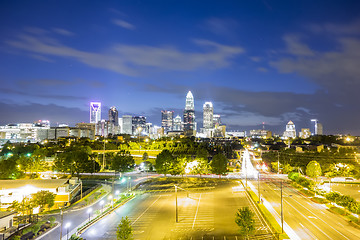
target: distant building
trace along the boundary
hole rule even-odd
[[[123,134],[127,134],[131,135],[132,133],[132,116],[130,115],[124,115],[122,116],[122,120],[121,133]]]
[[[138,135],[140,130],[140,133],[144,131],[146,132],[146,117],[144,116],[135,116],[133,117],[132,118],[132,134],[134,135]]]
[[[100,121],[101,119],[101,102],[91,102],[90,105],[90,123],[96,123]]]
[[[221,116],[218,114],[214,114],[213,117],[213,126],[216,126],[214,127],[219,126],[221,125]]]
[[[308,128],[302,128],[300,133],[299,131],[299,137],[301,138],[305,138],[303,139],[308,138],[312,135],[311,134],[310,129]]]
[[[99,136],[108,137],[110,134],[113,135],[117,134],[117,126],[115,126],[113,122],[111,122],[108,120],[100,120],[96,125],[96,135]]]
[[[321,123],[319,123],[317,119],[311,119],[311,122],[314,122],[314,128],[312,136],[313,135],[323,135],[323,127]]]
[[[180,116],[178,115],[174,118],[173,123],[173,131],[182,131],[182,121]]]
[[[163,110],[162,112],[161,110],[161,116],[162,122],[161,120],[162,125],[161,125],[164,129],[165,134],[166,133],[173,130],[173,126],[174,124],[173,119],[174,111],[167,111]]]
[[[283,135],[284,138],[286,139],[290,138],[294,138],[296,137],[296,133],[295,124],[290,120],[286,126],[286,129]]]
[[[214,111],[212,102],[205,102],[203,106],[203,128],[208,129],[210,129],[214,127],[213,116],[214,115],[213,112]]]
[[[45,130],[50,128],[50,124],[40,124],[37,122],[33,123],[25,123],[9,124],[4,126],[0,126],[0,139],[10,140],[12,142],[25,142],[29,141],[31,142],[35,142],[39,141],[39,130],[45,129]]]
[[[118,126],[119,125],[118,120],[118,111],[115,106],[114,106],[110,108],[109,111],[108,116],[109,114],[108,118],[109,116],[109,122],[113,124],[114,126]]]
[[[195,136],[196,134],[196,128],[195,115],[194,102],[194,98],[190,90],[187,94],[186,99],[186,103],[184,113],[184,117],[183,115],[184,121],[184,127],[183,125],[184,134],[187,136]]]
[[[267,130],[259,129],[255,130],[250,130],[250,137],[255,138],[271,138],[272,136],[272,132]]]
[[[246,137],[247,135],[246,136],[246,131],[229,131],[231,132],[226,132],[226,136],[229,137]]]

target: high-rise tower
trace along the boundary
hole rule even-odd
[[[114,126],[118,126],[119,125],[118,122],[118,111],[115,106],[114,106],[110,108],[109,111],[109,122],[113,124]]]
[[[101,119],[101,102],[90,102],[90,123],[98,123]]]
[[[184,113],[184,131],[185,135],[190,136],[194,136],[196,133],[195,113],[194,106],[194,98],[190,90],[187,94],[186,99],[186,103]]]
[[[213,106],[212,102],[205,102],[205,104],[203,106],[203,128],[208,129],[212,128],[214,127],[213,120]]]
[[[162,119],[162,127],[164,128],[164,132],[167,133],[168,131],[172,131],[173,129],[173,119],[174,111],[161,111]]]

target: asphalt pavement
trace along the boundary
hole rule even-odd
[[[283,185],[283,202],[284,220],[289,227],[295,232],[297,239],[360,239],[360,230],[353,227],[342,217],[328,211],[325,205],[314,203],[308,198],[301,194],[291,186],[285,183]],[[274,180],[261,181],[260,186],[261,195],[267,200],[276,211],[279,217],[281,212],[281,186],[280,181]],[[258,184],[257,181],[252,181],[253,185],[257,188]]]
[[[262,218],[254,208],[248,198],[246,193],[239,188],[239,183],[228,183],[224,185],[217,185],[214,189],[205,191],[191,192],[188,197],[186,192],[178,191],[178,222],[176,222],[175,192],[159,193],[146,193],[138,196],[86,230],[81,236],[87,240],[96,239],[116,239],[116,229],[122,217],[128,216],[133,227],[134,239],[152,239],[156,240],[167,239],[241,239],[239,232],[239,228],[235,223],[235,214],[238,209],[244,206],[249,206],[255,211],[256,217],[256,236],[252,239],[272,239],[272,234]]]

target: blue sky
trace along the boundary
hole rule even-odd
[[[99,100],[104,104],[103,113],[111,106],[116,106],[121,114],[145,115],[153,124],[160,124],[160,110],[175,110],[175,114],[182,114],[187,91],[191,90],[194,96],[197,120],[201,126],[202,104],[206,101],[213,101],[215,112],[221,114],[223,123],[233,130],[247,130],[257,128],[264,122],[267,128],[277,133],[284,131],[286,123],[291,119],[298,128],[310,127],[310,118],[317,118],[322,123],[326,134],[341,133],[360,134],[359,121],[360,117],[359,96],[360,78],[360,21],[358,1],[250,1],[148,1],[0,1],[0,112],[0,124],[15,122],[31,122],[38,119],[49,119],[53,124],[66,123],[73,125],[78,122],[89,122],[89,101]]]

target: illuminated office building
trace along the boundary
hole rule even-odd
[[[166,133],[173,130],[173,119],[174,111],[161,111],[162,121],[161,123],[165,133]]]
[[[208,129],[210,129],[214,127],[213,120],[213,106],[212,102],[205,102],[205,104],[203,106],[203,128]]]
[[[91,102],[90,105],[90,123],[96,123],[100,121],[101,119],[101,102]]]
[[[187,94],[186,99],[186,103],[184,113],[184,127],[183,127],[185,135],[190,136],[195,136],[196,134],[195,112],[194,107],[194,98],[190,90]]]

